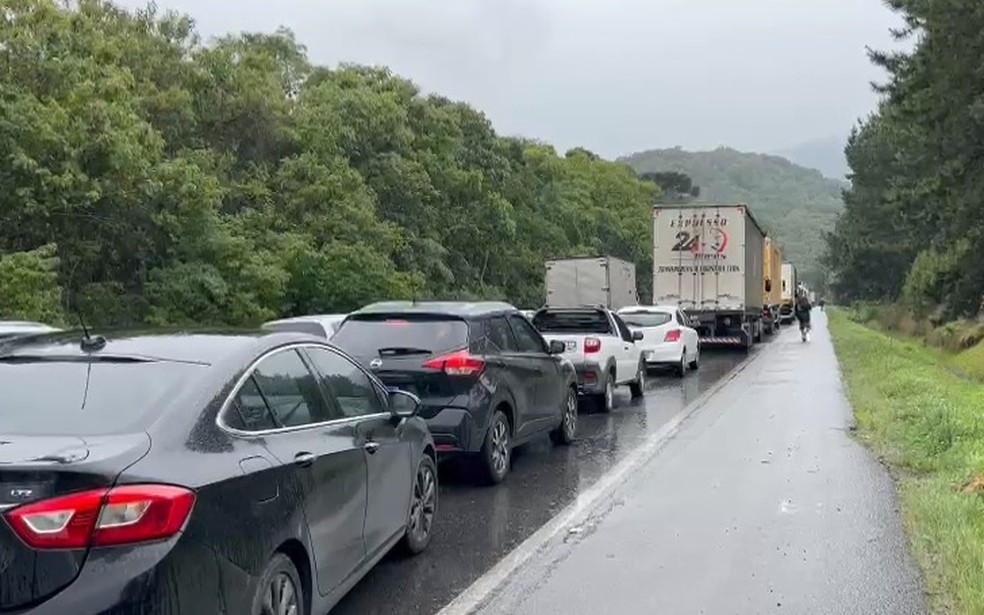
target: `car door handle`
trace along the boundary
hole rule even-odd
[[[370,454],[374,454],[380,447],[380,443],[373,441],[369,441],[364,444],[365,451]]]
[[[294,460],[295,464],[301,467],[309,467],[314,463],[315,459],[315,455],[311,453],[307,452],[296,453]]]

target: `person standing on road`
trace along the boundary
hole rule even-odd
[[[818,302],[818,304],[821,310],[821,312],[824,312],[825,301],[822,297]]]
[[[795,305],[795,315],[799,322],[802,341],[807,341],[810,328],[810,315],[812,308],[808,297],[805,291],[799,289]]]

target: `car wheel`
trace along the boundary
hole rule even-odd
[[[487,481],[493,485],[501,483],[504,479],[508,472],[511,459],[511,445],[509,424],[504,413],[500,410],[496,410],[492,419],[481,454]]]
[[[689,363],[690,370],[696,370],[699,368],[699,364],[700,352],[698,347],[697,353],[696,351],[693,361]]]
[[[610,413],[614,408],[614,391],[615,375],[610,373],[606,380],[604,392],[596,396],[596,405],[598,410],[604,413]]]
[[[566,393],[561,424],[549,434],[554,444],[563,445],[569,445],[573,443],[576,437],[577,430],[578,410],[578,396],[575,388],[571,386]]]
[[[413,485],[410,510],[407,528],[402,545],[405,552],[414,555],[421,553],[428,545],[431,540],[433,521],[437,511],[438,501],[438,481],[435,463],[430,457],[425,455],[418,466]]]
[[[632,398],[635,399],[643,397],[645,393],[646,367],[644,362],[640,361],[637,377],[636,381],[630,384],[630,389]]]
[[[301,583],[296,568],[288,557],[281,553],[276,553],[260,576],[259,581],[252,603],[252,615],[304,615],[306,606]]]
[[[675,374],[682,379],[686,374],[687,363],[686,360],[686,349],[684,349],[678,362],[675,366],[674,369]]]

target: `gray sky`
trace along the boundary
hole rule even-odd
[[[876,100],[868,82],[883,75],[868,63],[864,46],[889,47],[888,28],[898,20],[876,0],[456,0],[158,0],[158,6],[192,14],[205,38],[236,31],[271,31],[283,24],[294,31],[315,63],[333,65],[341,61],[386,65],[428,90],[470,103],[486,113],[500,132],[542,139],[563,150],[578,144],[609,157],[657,147],[712,148],[722,144],[750,151],[772,151],[817,138],[846,135],[855,120],[873,110]],[[125,7],[143,6],[144,0],[121,0]]]

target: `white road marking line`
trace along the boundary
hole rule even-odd
[[[682,410],[651,436],[637,449],[594,483],[590,488],[578,495],[577,499],[525,540],[435,615],[469,615],[484,604],[514,573],[559,534],[566,533],[566,528],[579,526],[610,493],[628,478],[630,474],[650,460],[667,440],[674,435],[684,421],[705,404],[750,365],[763,355],[764,351],[759,351],[733,368],[708,390]]]

